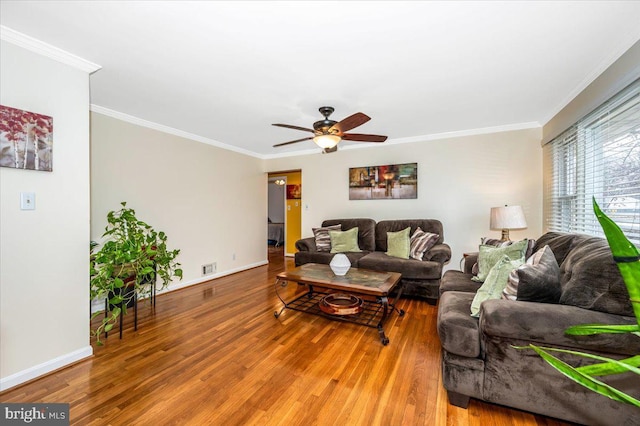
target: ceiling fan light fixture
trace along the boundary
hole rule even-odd
[[[335,146],[341,141],[341,137],[337,135],[319,135],[315,137],[314,136],[313,140],[318,146],[324,149],[336,147]]]

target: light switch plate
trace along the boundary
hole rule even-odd
[[[35,193],[31,192],[21,192],[20,195],[20,206],[21,210],[35,210]]]

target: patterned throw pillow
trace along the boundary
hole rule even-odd
[[[410,257],[417,260],[423,260],[424,253],[429,251],[437,242],[440,235],[427,232],[418,227],[411,237],[410,240]]]
[[[471,316],[475,317],[479,316],[481,302],[491,299],[500,299],[503,291],[507,284],[508,277],[511,271],[522,265],[525,260],[523,256],[515,260],[504,254],[490,270],[483,284],[477,291],[471,305]]]
[[[503,291],[502,298],[508,300],[515,300],[545,303],[558,303],[561,295],[560,274],[560,269],[554,254],[549,246],[546,245],[528,258],[525,264],[510,273],[507,285]]]
[[[509,240],[505,241],[498,239],[493,239],[486,237],[481,237],[481,245],[487,245],[497,247],[505,247],[513,244],[516,242]],[[535,239],[527,239],[527,246],[525,252],[525,259],[528,259],[532,254],[536,241]],[[477,261],[472,267],[472,275],[478,275],[479,271],[479,266]]]
[[[510,259],[514,260],[525,256],[528,241],[525,239],[504,247],[498,247],[483,245],[479,247],[478,261],[479,269],[477,276],[471,277],[472,281],[480,282],[484,282],[489,272],[497,262],[502,259],[503,255],[507,255]]]
[[[318,228],[311,228],[314,234],[317,251],[324,252],[329,252],[331,249],[331,241],[329,231],[341,231],[341,224],[340,224],[330,226]]]

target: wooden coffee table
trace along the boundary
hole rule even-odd
[[[384,332],[383,326],[391,311],[396,310],[401,317],[405,314],[404,310],[396,308],[394,304],[389,302],[389,295],[396,287],[398,291],[394,301],[400,298],[403,285],[399,285],[401,274],[393,272],[381,272],[351,267],[345,276],[336,276],[328,265],[310,263],[278,274],[276,278],[275,287],[277,295],[284,305],[279,311],[273,313],[277,319],[285,309],[289,309],[327,317],[336,320],[354,323],[378,329],[379,335],[383,345],[387,345],[389,341]],[[325,303],[325,297],[336,293],[349,295],[360,300],[359,312],[342,315],[329,314],[322,310],[320,305]],[[307,290],[290,301],[286,302],[280,295],[279,289],[287,286],[289,282],[305,285]]]

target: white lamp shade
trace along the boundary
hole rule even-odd
[[[490,229],[498,230],[507,229],[523,229],[527,227],[525,216],[521,206],[504,206],[502,207],[495,207],[491,208],[490,223]]]
[[[320,147],[324,149],[328,148],[332,148],[338,144],[341,140],[341,137],[336,135],[320,135],[313,138],[313,141]]]

